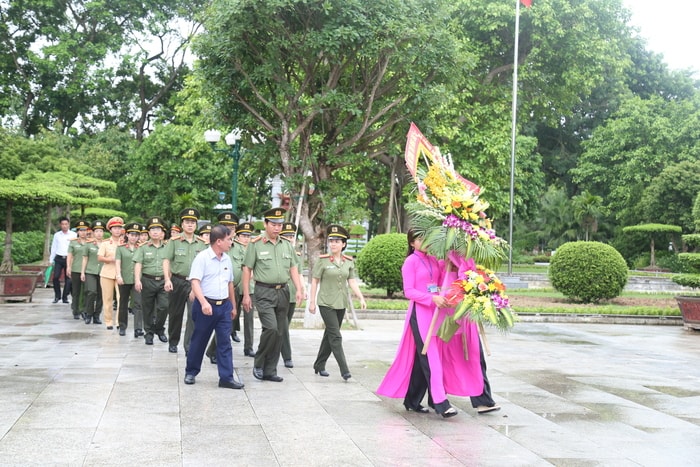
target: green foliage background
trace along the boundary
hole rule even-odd
[[[405,259],[408,246],[406,234],[391,233],[378,235],[371,239],[358,255],[355,261],[360,279],[369,287],[386,289],[388,298],[396,292],[402,290],[403,286],[401,268]]]

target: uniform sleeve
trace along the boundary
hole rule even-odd
[[[320,258],[319,259],[315,264],[313,268],[312,274],[312,278],[319,279],[319,281],[322,277],[323,273],[323,264],[324,260]]]
[[[256,245],[254,244],[249,244],[248,248],[247,248],[245,257],[244,258],[243,265],[251,269],[254,269],[256,256]]]
[[[99,246],[97,255],[100,256],[106,256],[107,248],[107,244],[108,242],[104,241],[106,242],[102,242]]]
[[[133,256],[133,262],[138,263],[143,263],[143,257],[144,259],[143,252],[143,247],[139,247],[141,248],[137,248]]]
[[[427,291],[427,284],[420,277],[420,267],[414,255],[410,255],[406,260],[402,268],[403,285],[405,297],[415,302],[424,306],[431,306],[433,294]]]

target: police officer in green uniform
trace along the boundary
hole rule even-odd
[[[235,238],[236,228],[238,224],[239,218],[237,214],[231,211],[225,211],[218,214],[217,219],[219,225],[222,225],[229,229],[232,239]],[[206,354],[209,358],[212,364],[217,364],[216,355],[217,339],[215,334],[206,350]],[[232,255],[233,245],[232,248],[228,250],[228,254],[232,261],[234,281],[234,291],[241,280],[240,264],[238,265],[234,264]],[[240,321],[238,321],[240,314],[238,313],[232,322],[231,337],[235,342],[240,342],[240,338],[237,336],[237,332],[240,328]],[[240,297],[236,297],[238,303],[240,303]]]
[[[86,324],[102,324],[100,316],[103,306],[101,289],[99,279],[99,274],[101,270],[102,264],[97,258],[100,244],[102,242],[105,226],[104,221],[96,220],[91,227],[93,236],[91,241],[86,244],[86,251],[83,257],[81,271],[81,279],[85,284],[85,311],[84,318]]]
[[[168,295],[164,289],[165,281],[163,269],[163,260],[165,256],[165,245],[163,241],[166,225],[160,217],[155,216],[150,218],[147,224],[150,240],[136,250],[133,259],[135,263],[135,289],[142,294],[142,302],[146,345],[152,345],[154,334],[158,335],[160,341],[164,343],[169,342],[165,333],[165,321],[167,317],[168,301]]]
[[[81,273],[83,256],[87,253],[87,231],[89,227],[88,222],[81,220],[74,225],[77,232],[77,238],[70,240],[67,257],[67,270],[71,280],[71,293],[73,298],[71,306],[74,319],[85,319],[84,306],[84,301],[82,295],[82,286]]]
[[[281,353],[285,368],[293,368],[292,352],[288,326],[286,333],[282,335]],[[293,223],[289,222],[285,222],[279,235],[289,240],[292,246],[296,246],[297,226]],[[288,283],[290,291],[290,302],[288,307],[287,316],[288,325],[291,323],[296,307],[296,303],[295,299],[296,293],[296,288],[291,279]],[[301,253],[295,250],[296,254],[295,258],[297,263],[297,269],[301,275],[302,268]]]
[[[345,357],[342,345],[342,337],[340,332],[345,312],[349,305],[348,301],[348,284],[360,301],[362,309],[366,309],[366,303],[357,283],[357,276],[353,258],[342,254],[347,245],[348,231],[342,227],[336,224],[327,226],[328,254],[321,255],[313,268],[309,304],[309,312],[316,313],[316,294],[318,290],[318,304],[325,326],[325,330],[314,366],[315,373],[325,377],[330,376],[326,369],[326,362],[332,352],[340,368],[341,376],[346,380],[351,377]]]
[[[119,326],[119,334],[124,337],[128,324],[128,310],[130,298],[133,303],[134,325],[134,337],[137,338],[143,335],[143,318],[141,302],[141,293],[136,291],[134,286],[135,278],[133,257],[139,245],[141,225],[137,223],[131,223],[126,225],[126,230],[127,242],[117,248],[115,259],[116,279],[120,294],[118,320]]]
[[[192,262],[197,254],[207,248],[206,244],[195,235],[200,212],[193,208],[186,208],[180,212],[181,230],[178,236],[172,236],[166,246],[163,263],[163,268],[165,279],[164,287],[166,292],[170,293],[168,312],[168,324],[169,352],[176,353],[181,334],[185,307],[192,291],[188,276]]]
[[[252,301],[249,291],[251,276],[255,277],[255,299],[262,330],[254,363],[253,374],[256,379],[280,382],[284,379],[276,374],[280,354],[281,338],[288,328],[287,313],[290,300],[288,282],[291,278],[297,288],[295,302],[299,303],[303,301],[303,286],[297,267],[294,248],[288,241],[279,236],[286,212],[283,208],[272,208],[264,213],[265,232],[249,243],[244,262],[242,286],[243,290],[243,309],[248,313],[252,308]]]

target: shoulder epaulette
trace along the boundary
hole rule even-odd
[[[354,258],[350,256],[344,254],[342,255],[345,260],[354,261]]]
[[[255,243],[259,241],[264,237],[262,236],[258,236],[250,240],[250,243]]]
[[[329,258],[330,256],[330,254],[322,254],[318,257],[321,258]]]
[[[182,236],[180,235],[174,235],[169,239],[172,240],[177,240],[182,238]]]
[[[290,242],[292,241],[285,236],[279,236],[279,238],[281,238],[286,241]]]

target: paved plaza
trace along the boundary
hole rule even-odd
[[[243,356],[242,344],[234,343],[234,362],[245,390],[218,389],[216,367],[207,361],[194,386],[184,385],[185,354],[169,354],[167,343],[148,346],[130,330],[124,338],[102,326],[73,321],[69,305],[51,304],[52,289],[37,289],[33,303],[0,304],[0,461],[1,465],[306,466],[692,466],[700,464],[700,332],[687,332],[680,326],[653,326],[522,322],[507,336],[487,328],[490,351],[488,376],[501,411],[478,416],[467,398],[449,398],[461,413],[452,419],[405,411],[401,400],[378,397],[374,392],[392,360],[403,325],[403,320],[361,320],[361,330],[343,332],[344,346],[353,378],[344,382],[332,357],[328,364],[329,378],[320,378],[311,370],[323,330],[295,328],[291,332],[295,368],[278,367],[284,383],[256,381],[252,375],[253,359]]]

